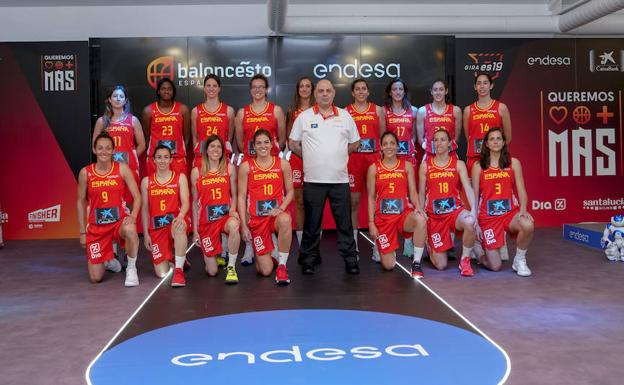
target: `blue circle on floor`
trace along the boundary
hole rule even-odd
[[[177,384],[320,385],[340,384],[375,385],[390,383],[394,385],[411,385],[415,383],[435,385],[498,384],[507,375],[507,360],[503,352],[481,335],[461,328],[438,322],[404,315],[364,311],[319,309],[315,310],[286,310],[243,313],[193,320],[153,330],[120,343],[104,353],[93,365],[90,375],[92,385],[113,385],[136,384],[165,385]]]

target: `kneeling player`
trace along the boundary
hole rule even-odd
[[[254,134],[253,141],[257,156],[242,163],[239,169],[238,182],[238,204],[240,216],[244,219],[247,214],[247,202],[249,202],[249,223],[242,222],[242,235],[245,241],[252,242],[256,256],[256,269],[260,275],[269,276],[274,268],[271,253],[274,246],[271,236],[272,232],[277,232],[279,257],[275,280],[278,285],[286,285],[290,283],[286,266],[292,239],[292,229],[291,218],[286,209],[293,199],[293,188],[291,168],[288,162],[276,156],[271,155],[272,140],[271,135],[267,130],[261,129]]]
[[[383,157],[368,167],[367,178],[369,231],[381,253],[381,262],[383,269],[392,270],[396,261],[396,255],[395,251],[398,247],[397,233],[402,232],[404,238],[413,238],[414,259],[412,265],[412,276],[420,279],[423,275],[421,263],[426,234],[426,217],[420,206],[415,184],[414,170],[412,164],[402,159],[397,159],[398,139],[395,133],[385,132],[381,137],[381,146]],[[408,195],[415,208],[408,211]]]
[[[428,215],[427,230],[428,241],[431,252],[431,261],[436,268],[440,270],[444,269],[448,262],[447,250],[454,248],[450,231],[463,231],[462,243],[463,247],[459,268],[462,276],[474,276],[470,263],[470,253],[474,245],[476,236],[476,217],[473,211],[469,211],[464,208],[460,196],[460,190],[463,186],[471,206],[474,210],[474,197],[464,162],[449,154],[450,135],[446,130],[440,129],[434,134],[433,143],[435,147],[435,156],[428,158],[420,164],[419,175],[419,193],[421,201],[421,206],[425,206]]]
[[[111,161],[115,147],[112,137],[106,132],[101,132],[95,139],[93,143],[93,151],[96,156],[96,162],[81,169],[78,180],[77,206],[78,220],[80,231],[80,244],[87,248],[88,270],[91,282],[97,283],[102,281],[105,270],[117,272],[121,271],[121,265],[114,256],[113,249],[113,241],[117,242],[126,249],[128,260],[126,271],[125,286],[137,286],[139,283],[136,266],[139,240],[136,228],[136,220],[140,206],[141,197],[136,184],[133,173],[127,165]],[[124,196],[127,185],[135,203],[131,213],[127,214]],[[88,219],[85,227],[85,214]]]
[[[501,269],[501,248],[506,247],[504,237],[505,231],[517,238],[517,250],[513,261],[512,268],[520,276],[528,277],[532,274],[526,262],[526,252],[533,235],[534,226],[533,218],[527,211],[528,198],[524,183],[521,164],[518,160],[510,156],[507,147],[505,136],[500,128],[491,128],[487,133],[483,142],[478,163],[473,166],[472,173],[472,180],[474,191],[478,194],[479,210],[479,221],[478,235],[486,252],[485,256],[481,257],[481,263],[490,270],[497,271]]]
[[[170,268],[169,263],[174,261],[175,269],[171,283],[173,287],[185,287],[185,279],[183,269],[186,259],[187,235],[187,224],[185,218],[189,208],[188,180],[183,173],[177,173],[171,170],[172,156],[171,149],[167,146],[160,144],[155,147],[153,158],[156,171],[148,177],[143,178],[141,185],[142,201],[142,219],[148,229],[144,234],[144,245],[151,253],[156,275],[161,278],[167,274]],[[175,252],[175,262],[172,253],[172,245]]]
[[[195,167],[191,173],[191,182],[193,194],[193,224],[194,242],[202,249],[207,273],[211,276],[215,276],[218,271],[218,264],[216,258],[220,256],[223,250],[222,239],[222,234],[227,234],[228,258],[227,272],[225,280],[226,284],[235,284],[239,282],[235,268],[240,242],[240,236],[239,232],[240,220],[237,210],[236,189],[236,168],[231,164],[227,163],[227,158],[222,139],[217,135],[213,134],[206,139],[202,154],[201,168]]]

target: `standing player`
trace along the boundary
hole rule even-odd
[[[80,232],[80,245],[87,248],[88,268],[89,276],[92,283],[97,283],[102,281],[105,270],[117,272],[121,271],[121,265],[114,255],[112,244],[114,240],[126,248],[128,263],[126,269],[125,286],[137,286],[139,282],[137,273],[136,264],[139,242],[136,227],[136,219],[139,212],[141,197],[133,173],[126,164],[112,161],[115,147],[113,138],[106,132],[101,132],[93,141],[93,151],[96,156],[96,162],[81,169],[78,178],[77,209]],[[123,195],[127,187],[136,203],[128,215]],[[85,216],[88,221],[85,225]]]
[[[416,187],[413,167],[411,163],[397,158],[398,139],[393,132],[385,132],[381,137],[382,159],[377,161],[368,168],[367,176],[369,231],[381,252],[381,262],[383,269],[392,270],[396,261],[396,255],[395,251],[398,247],[397,232],[401,232],[404,238],[412,238],[414,259],[412,263],[412,276],[419,278],[423,276],[421,262],[426,236],[426,216],[421,208]],[[408,209],[408,196],[414,207],[413,211]]]
[[[235,131],[237,144],[239,151],[242,151],[237,164],[241,164],[243,159],[248,159],[255,156],[256,152],[253,146],[255,132],[260,129],[264,129],[268,131],[273,139],[271,150],[271,155],[278,155],[280,151],[284,148],[286,135],[285,118],[282,108],[268,101],[267,97],[269,85],[268,80],[263,74],[255,74],[250,81],[250,92],[252,99],[252,103],[238,110],[235,119]],[[247,243],[246,247],[241,263],[247,265],[253,263],[253,250],[251,244]]]
[[[460,108],[451,104],[446,103],[446,98],[448,94],[448,87],[444,80],[438,79],[433,82],[430,90],[432,98],[432,102],[418,109],[416,124],[418,144],[425,150],[425,154],[431,156],[435,155],[435,149],[433,143],[433,136],[436,131],[440,129],[446,129],[452,138],[451,145],[452,156],[456,156],[457,142],[461,134],[462,122],[462,112]]]
[[[195,154],[193,167],[201,168],[202,164],[202,151],[204,151],[204,145],[208,137],[212,135],[218,135],[225,145],[225,149],[226,159],[233,151],[231,143],[234,135],[234,109],[230,106],[220,101],[221,83],[220,78],[213,74],[208,74],[204,80],[204,87],[205,101],[193,108],[191,112],[192,138],[194,153]]]
[[[475,78],[474,88],[478,96],[478,100],[470,105],[464,108],[463,115],[463,125],[464,133],[468,143],[467,152],[467,164],[469,172],[471,172],[473,165],[479,161],[479,153],[482,147],[483,138],[490,128],[495,127],[501,127],[504,134],[507,139],[507,144],[511,143],[512,133],[512,128],[509,110],[505,104],[491,98],[491,91],[494,86],[491,76],[486,73],[478,73]],[[501,250],[501,258],[508,261],[509,257],[505,240],[505,245]],[[479,258],[482,254],[481,245],[478,243],[475,252]]]
[[[240,218],[237,209],[237,188],[236,169],[234,165],[228,163],[222,140],[219,135],[213,134],[206,138],[202,154],[202,166],[193,168],[191,175],[191,181],[193,196],[193,240],[201,248],[205,263],[206,272],[212,277],[218,273],[218,265],[215,258],[221,254],[223,248],[222,241],[222,234],[228,234],[227,240],[229,253],[227,271],[225,280],[226,284],[238,284],[238,278],[235,268],[240,242],[239,228],[240,224]]]
[[[188,173],[186,161],[186,148],[189,141],[190,120],[188,107],[180,102],[175,101],[176,93],[176,88],[173,82],[168,78],[163,78],[157,84],[156,90],[157,100],[144,108],[142,114],[142,123],[146,138],[149,144],[148,149],[148,157],[154,155],[156,146],[163,145],[169,147],[171,151],[172,159],[170,167],[172,171],[179,175]],[[149,159],[147,161],[147,171],[148,175],[153,174],[156,170],[155,162]]]
[[[139,120],[131,114],[130,103],[126,90],[123,86],[119,85],[112,88],[105,97],[105,104],[106,108],[105,112],[96,122],[93,134],[93,144],[98,136],[104,130],[113,138],[115,151],[112,158],[115,162],[127,164],[134,175],[137,186],[139,183],[139,175],[138,158],[145,150],[145,138]],[[125,196],[127,205],[132,206],[133,198],[128,189]]]
[[[476,221],[474,197],[464,162],[455,157],[450,156],[449,149],[451,138],[449,132],[441,128],[434,135],[435,156],[427,158],[420,166],[419,173],[419,196],[421,200],[421,207],[425,207],[428,215],[427,231],[432,263],[437,269],[442,270],[446,267],[448,261],[447,250],[454,248],[450,231],[463,231],[462,243],[463,247],[459,268],[462,276],[473,276],[474,274],[470,265],[470,253],[475,243],[476,233],[475,229]],[[460,190],[463,185],[473,211],[469,211],[464,208],[460,196]]]
[[[363,79],[356,79],[351,85],[354,102],[345,108],[352,117],[357,127],[360,137],[360,144],[356,151],[349,155],[348,167],[349,181],[351,192],[351,215],[353,227],[353,234],[357,248],[358,242],[359,216],[361,193],[366,185],[369,166],[379,160],[379,153],[380,149],[379,138],[385,131],[385,121],[383,108],[367,100],[370,94],[367,81]],[[374,245],[372,259],[376,262],[380,262],[379,249]]]
[[[303,230],[304,216],[303,191],[303,182],[304,176],[302,159],[290,150],[286,158],[289,162],[292,170],[294,191],[295,211],[295,224],[296,234],[299,245],[301,244]],[[301,112],[312,107],[315,103],[314,94],[314,85],[309,77],[303,77],[298,80],[292,103],[287,112],[287,137],[289,136],[294,122]]]
[[[278,285],[288,285],[290,281],[286,266],[292,239],[292,226],[290,216],[286,210],[293,198],[292,174],[289,162],[271,154],[272,142],[271,135],[267,130],[261,129],[255,132],[253,139],[256,152],[256,158],[250,158],[240,165],[238,179],[238,205],[240,216],[244,219],[249,212],[250,219],[248,223],[242,221],[242,235],[246,242],[253,241],[256,257],[256,269],[260,275],[269,276],[273,269],[274,263],[271,257],[271,252],[274,247],[271,234],[277,232],[279,256],[275,279]]]
[[[174,273],[171,283],[173,287],[185,287],[185,279],[183,269],[186,260],[187,234],[187,224],[185,218],[189,209],[189,203],[188,180],[185,174],[171,170],[171,164],[174,158],[170,147],[163,144],[157,144],[154,150],[152,160],[155,164],[156,171],[148,177],[144,177],[141,184],[142,204],[142,219],[147,229],[144,233],[144,245],[151,254],[155,272],[160,279],[169,272],[169,263],[173,261],[175,265]],[[172,244],[175,252],[175,260],[172,252]]]
[[[501,264],[500,250],[505,247],[504,240],[504,233],[509,232],[513,236],[517,236],[517,250],[513,261],[512,268],[520,276],[528,277],[532,274],[526,262],[527,249],[532,238],[534,229],[534,222],[532,217],[527,211],[528,198],[524,183],[521,164],[518,160],[509,155],[504,134],[500,128],[492,127],[485,135],[479,161],[472,169],[472,182],[479,206],[479,221],[478,235],[481,240],[487,253],[480,259],[484,266],[491,270],[496,271],[500,270]]]

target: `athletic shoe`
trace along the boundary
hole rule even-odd
[[[217,255],[216,260],[218,267],[225,267],[226,265],[225,257],[224,259],[222,256],[218,256]]]
[[[236,284],[239,282],[238,278],[237,273],[234,266],[227,266],[226,270],[226,274],[225,283],[228,284]]]
[[[414,261],[411,266],[411,271],[412,277],[417,278],[423,278],[424,276],[421,265],[421,263],[417,262]]]
[[[120,272],[122,269],[121,263],[115,258],[112,259],[105,262],[104,261],[104,265],[106,269],[107,270],[116,273]]]
[[[188,259],[185,259],[184,265],[183,266],[183,270],[186,271],[190,270],[191,266],[190,261],[189,263]]]
[[[470,258],[466,256],[467,257],[462,257],[459,266],[461,276],[468,277],[474,276],[474,273],[471,267],[471,262]]]
[[[372,255],[371,259],[375,262],[379,264],[381,260],[378,248],[376,244],[373,247]]]
[[[518,276],[526,277],[531,276],[532,273],[528,266],[526,262],[526,257],[522,257],[516,256],[515,255],[514,260],[512,265],[512,269],[517,272]]]
[[[248,266],[254,263],[254,252],[252,247],[250,243],[246,243],[246,245],[243,257],[241,259],[241,265],[246,266]]]
[[[286,265],[282,264],[279,264],[277,268],[276,273],[275,279],[278,286],[285,286],[289,284],[290,283],[290,279],[289,279],[287,270]]]
[[[413,242],[411,238],[409,238],[404,240],[403,252],[402,255],[407,258],[413,258],[414,247]]]
[[[138,277],[137,270],[136,268],[127,268],[126,271],[125,286],[128,287],[138,286],[139,285],[139,281]]]
[[[499,250],[501,261],[509,261],[509,253],[507,248],[507,244],[505,243]]]
[[[184,287],[186,284],[184,272],[182,268],[175,268],[174,270],[173,277],[171,282],[171,286],[174,287]]]

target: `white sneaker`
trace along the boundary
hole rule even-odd
[[[254,252],[251,243],[246,243],[246,245],[243,257],[241,259],[241,265],[246,266],[250,265],[254,263]]]
[[[139,285],[139,281],[138,277],[137,270],[136,268],[127,268],[126,271],[125,286],[128,287],[138,286]]]
[[[499,250],[501,261],[508,261],[509,259],[509,254],[506,242]]]
[[[413,258],[414,247],[413,242],[411,238],[409,238],[404,240],[403,252],[403,256],[409,258]]]
[[[122,269],[121,263],[116,259],[118,258],[114,258],[103,263],[106,269],[107,270],[116,273],[120,272]]]
[[[375,262],[378,263],[380,263],[381,260],[378,248],[376,244],[373,247],[373,251],[371,259]]]
[[[520,257],[516,256],[514,259],[512,266],[512,269],[517,272],[518,276],[526,277],[531,276],[532,273],[528,266],[526,262],[526,258],[524,257]]]

